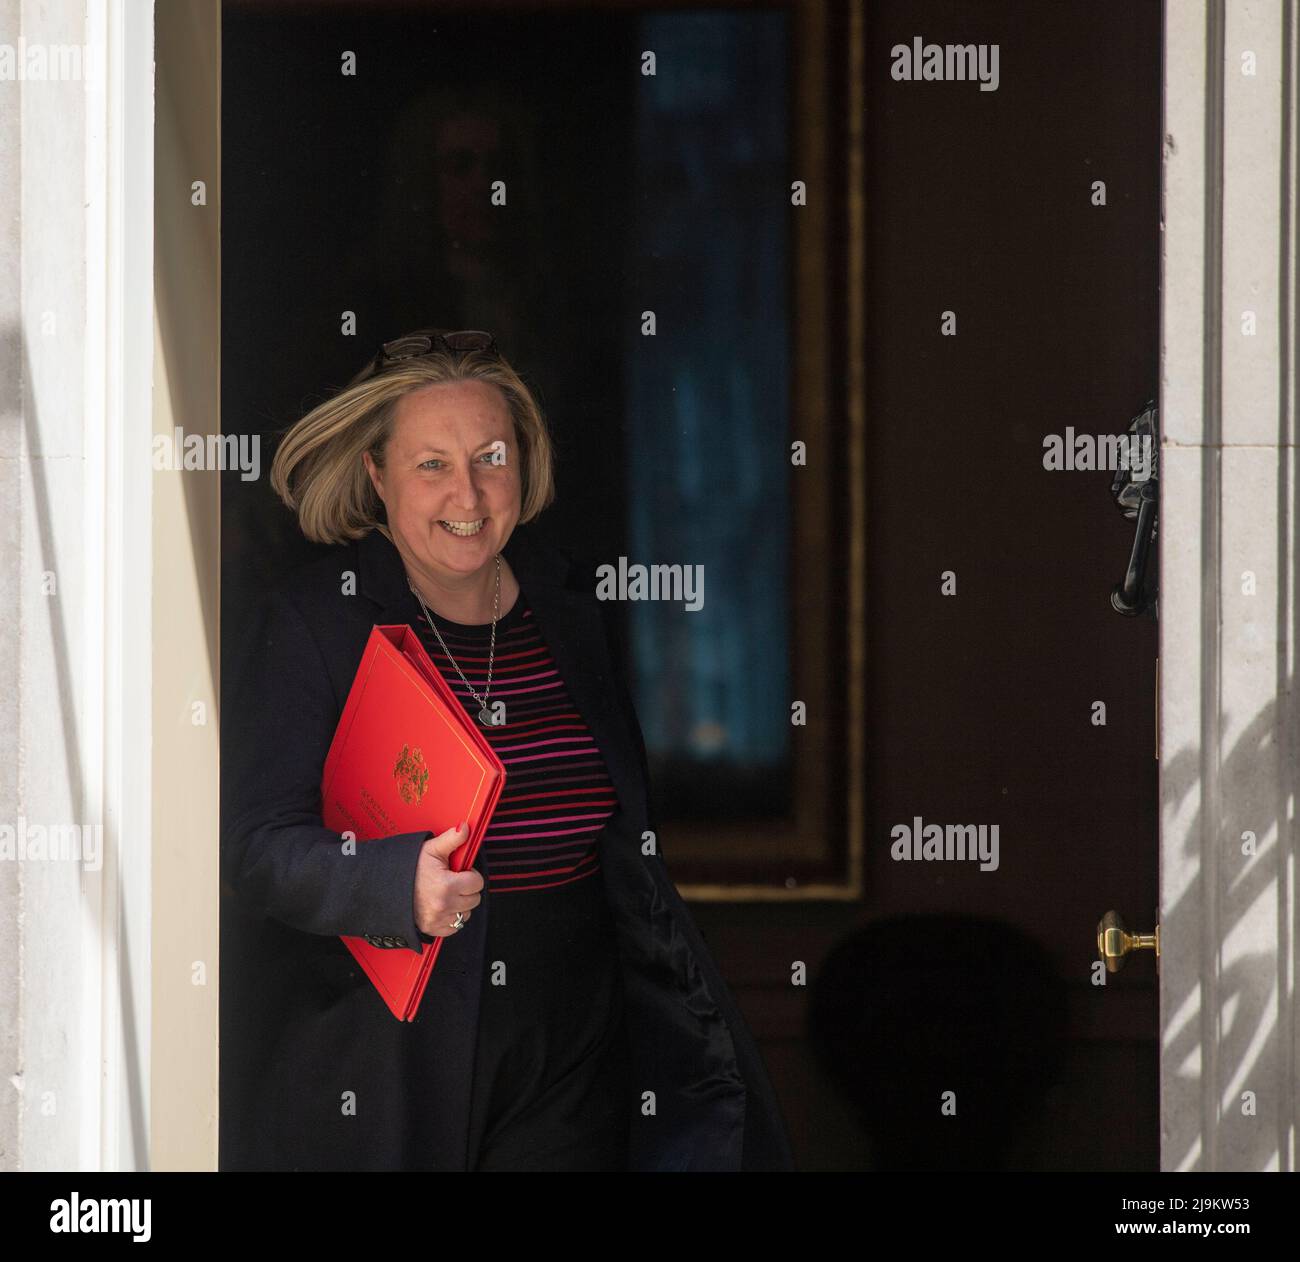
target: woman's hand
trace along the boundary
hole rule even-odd
[[[484,881],[482,875],[472,867],[462,872],[453,871],[449,866],[450,857],[468,838],[468,830],[463,824],[424,841],[418,860],[414,893],[414,909],[417,926],[424,933],[434,937],[450,936],[458,931],[452,926],[458,911],[468,923],[471,909],[479,905]]]

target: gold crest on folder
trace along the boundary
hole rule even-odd
[[[394,774],[402,800],[408,804],[414,804],[421,801],[427,789],[429,773],[421,750],[404,745],[395,766]]]

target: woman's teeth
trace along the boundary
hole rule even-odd
[[[468,537],[478,534],[485,524],[486,519],[480,519],[470,522],[456,522],[441,520],[439,524],[450,533],[462,537]]]

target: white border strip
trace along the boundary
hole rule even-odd
[[[103,822],[103,867],[85,875],[83,977],[85,1029],[78,1159],[83,1170],[143,1170],[149,1166],[150,980],[152,551],[150,454],[152,437],[154,12],[152,0],[88,0],[85,39],[105,70],[86,92],[86,309],[84,446],[86,707],[83,750],[88,819]]]

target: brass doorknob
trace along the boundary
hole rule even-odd
[[[1158,972],[1160,951],[1160,926],[1156,926],[1153,934],[1129,934],[1118,912],[1111,910],[1106,913],[1098,924],[1097,933],[1098,952],[1110,973],[1117,972],[1123,965],[1126,957],[1130,952],[1141,949],[1151,949],[1155,950]]]

